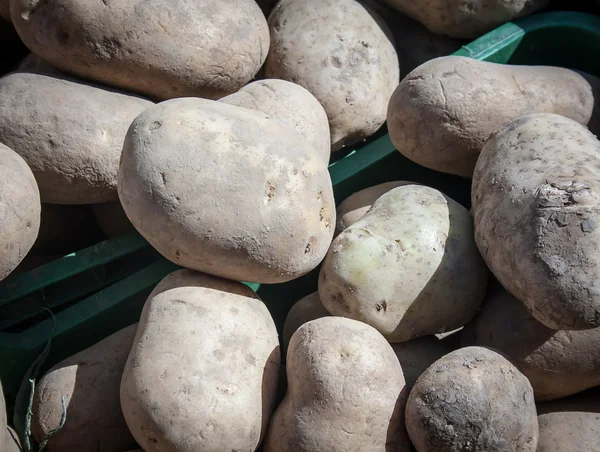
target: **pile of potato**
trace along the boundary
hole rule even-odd
[[[51,452],[82,451],[211,452],[310,452],[597,451],[600,441],[600,140],[599,80],[591,75],[557,67],[503,65],[446,55],[461,45],[455,38],[473,38],[509,20],[543,9],[547,1],[470,1],[242,0],[158,2],[0,0],[0,15],[32,52],[0,80],[0,217],[4,233],[0,256],[0,281],[29,259],[68,252],[85,244],[78,236],[113,237],[137,230],[161,255],[183,268],[165,277],[148,297],[138,322],[53,366],[35,382],[29,427],[20,440]],[[373,136],[386,121],[392,142],[403,155],[427,168],[472,179],[471,205],[465,207],[437,189],[415,181],[387,181],[336,200],[328,167],[332,154]],[[291,308],[284,325],[278,325],[260,297],[241,281],[275,284],[293,280],[318,271],[318,285]],[[18,450],[18,443],[0,393],[0,451]],[[409,17],[393,14],[383,2]]]

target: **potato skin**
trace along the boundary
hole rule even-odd
[[[137,446],[125,422],[121,409],[119,395],[121,376],[135,336],[137,323],[111,335],[94,345],[64,360],[53,367],[37,382],[33,405],[32,432],[34,439],[39,443],[50,432],[59,425],[62,414],[62,397],[66,397],[67,413],[65,425],[51,437],[46,448],[50,452],[75,451],[124,452]]]
[[[265,64],[265,77],[288,80],[304,87],[320,101],[328,115],[331,134],[332,151],[336,151],[347,145],[361,141],[376,132],[385,121],[387,104],[399,80],[399,63],[394,47],[376,21],[360,3],[354,0],[280,0],[268,18],[271,35],[271,48]]]
[[[322,303],[330,313],[359,320],[373,326],[392,342],[402,342],[418,337],[455,329],[469,322],[477,311],[485,295],[488,272],[474,242],[472,220],[467,210],[435,189],[418,185],[406,185],[389,191],[376,200],[367,214],[340,234],[333,242],[321,268],[319,280],[319,293]]]
[[[283,282],[301,276],[316,267],[324,257],[331,242],[335,220],[335,211],[331,180],[325,164],[314,148],[292,129],[267,118],[263,114],[220,102],[189,98],[167,101],[147,110],[134,121],[125,140],[119,176],[119,196],[127,216],[139,232],[165,257],[182,266],[234,280],[267,283]]]
[[[269,46],[268,28],[263,13],[253,0],[203,0],[168,2],[161,0],[106,2],[91,0],[57,0],[50,2],[23,0],[12,0],[11,11],[13,22],[21,38],[30,50],[60,69],[90,80],[140,93],[152,98],[165,99],[176,97],[195,96],[215,99],[234,92],[252,79],[265,60]]]
[[[516,119],[489,137],[477,163],[473,179],[472,198],[476,242],[488,266],[503,286],[518,299],[522,301],[533,316],[549,328],[568,330],[591,329],[600,326],[600,231],[596,227],[596,219],[600,211],[600,143],[585,127],[568,118],[552,114],[533,114]]]
[[[589,83],[576,72],[563,68],[539,66],[512,66],[486,62],[458,56],[445,56],[426,62],[413,71],[399,84],[390,101],[387,116],[390,137],[394,145],[403,155],[421,165],[439,171],[470,178],[481,150],[490,134],[512,120],[524,115],[535,113],[557,113],[571,118],[582,124],[588,124],[593,108],[593,95]]]
[[[236,450],[254,452],[260,443],[276,403],[280,353],[276,328],[266,307],[251,289],[242,284],[187,270],[179,270],[165,277],[150,295],[144,307],[135,340],[123,374],[121,386],[121,404],[126,421],[138,444],[147,452],[183,452]]]
[[[363,323],[339,317],[324,317],[304,324],[292,335],[287,354],[288,392],[272,418],[264,445],[264,452],[309,452],[320,451],[375,452],[410,451],[410,444],[404,426],[404,407],[406,399],[406,389],[401,367],[390,346],[376,330]]]
[[[4,446],[2,450],[4,452],[22,452],[22,449],[19,438],[17,434],[11,427],[6,427],[6,434]]]
[[[430,366],[418,379],[409,396],[406,408],[406,424],[410,438],[418,452],[457,452],[461,451],[480,452],[494,451],[501,452],[535,452],[538,440],[538,426],[533,391],[526,377],[502,355],[490,349],[479,347],[466,347],[455,351],[443,357]]]
[[[323,306],[319,298],[318,292],[315,292],[299,300],[292,306],[287,315],[284,323],[282,337],[282,343],[284,347],[284,350],[287,350],[290,339],[296,330],[301,326],[309,321],[331,315]]]
[[[4,279],[21,262],[33,245],[38,235],[40,224],[41,207],[39,190],[32,172],[25,161],[15,152],[0,142],[0,231],[2,231],[2,244],[0,248],[0,280]]]

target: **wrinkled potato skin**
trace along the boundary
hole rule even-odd
[[[347,145],[361,141],[376,132],[385,121],[387,104],[399,81],[399,67],[398,58],[391,42],[368,11],[355,0],[280,0],[269,17],[269,25],[271,33],[271,48],[265,64],[265,77],[288,80],[304,87],[320,101],[328,115],[331,135],[332,151],[336,151]]]
[[[568,396],[600,384],[600,328],[578,331],[556,331],[545,326],[533,318],[522,304],[497,284],[489,293],[479,313],[466,329],[470,331],[465,335],[476,345],[490,347],[505,353],[529,380],[534,390],[536,401],[552,400]]]
[[[452,330],[464,325],[473,318],[485,296],[488,272],[474,242],[472,220],[467,210],[435,189],[418,185],[407,185],[390,190],[376,200],[367,214],[340,234],[334,241],[322,265],[319,280],[319,293],[322,303],[330,313],[359,320],[373,326],[391,342],[402,342],[421,336]]]
[[[582,124],[587,124],[592,114],[593,106],[593,95],[589,83],[576,72],[563,68],[539,66],[513,66],[486,62],[458,56],[446,56],[429,61],[411,72],[400,84],[390,100],[388,111],[388,128],[393,145],[406,157],[423,166],[439,171],[470,178],[479,155],[489,135],[510,121],[524,115],[535,113],[557,113],[571,118]]]
[[[31,170],[23,159],[11,149],[0,143],[0,229],[2,236],[2,243],[0,247],[0,281],[17,267],[32,247],[37,238],[40,226],[41,207],[39,190]]]
[[[137,442],[147,452],[254,451],[260,443],[276,403],[280,355],[277,331],[268,310],[255,293],[245,285],[187,270],[179,270],[165,277],[150,295],[144,307],[135,340],[123,374],[121,386],[121,405],[128,425]]]
[[[11,11],[13,22],[21,38],[30,50],[60,69],[87,79],[159,99],[194,96],[216,99],[236,91],[253,78],[265,60],[269,46],[268,26],[260,9],[253,0],[202,0],[171,2],[160,0],[134,1],[56,0],[50,3],[26,0],[12,0]]]
[[[408,398],[406,409],[406,424],[410,438],[418,452],[457,452],[461,451],[480,452],[535,452],[538,439],[538,426],[533,391],[527,379],[507,359],[492,350],[481,347],[467,347],[455,351],[441,358],[432,365],[419,377]]]
[[[442,34],[457,38],[476,38],[507,22],[532,13],[543,8],[548,4],[549,0],[470,0],[462,3],[457,0],[384,0],[384,2],[406,15],[420,22],[433,32],[437,34]]]
[[[302,325],[310,321],[330,315],[328,311],[323,306],[319,298],[318,292],[315,292],[301,299],[292,306],[286,317],[284,324],[282,338],[282,343],[286,351],[291,338],[295,331]]]
[[[263,113],[271,118],[276,119],[293,128],[308,141],[323,158],[325,162],[329,162],[331,149],[329,125],[327,115],[320,103],[309,91],[297,84],[277,79],[267,79],[251,83],[234,93],[219,100],[223,102]]]
[[[420,375],[432,364],[439,359],[453,350],[445,343],[434,336],[425,336],[401,343],[397,343],[391,344],[402,368],[408,392],[411,390]]]
[[[475,169],[472,190],[472,210],[474,217],[476,242],[488,266],[502,285],[518,299],[522,301],[534,317],[548,327],[557,330],[576,330],[600,327],[600,230],[595,226],[600,211],[600,142],[583,126],[565,117],[551,114],[537,114],[522,117],[513,121],[492,135],[487,142]]]
[[[119,196],[127,216],[139,232],[165,257],[182,266],[234,280],[267,283],[288,281],[309,272],[321,262],[331,242],[335,221],[335,207],[330,176],[320,156],[297,132],[256,112],[219,102],[187,98],[164,102],[146,111],[133,122],[125,140],[119,176]]]
[[[15,72],[0,79],[0,141],[11,147],[25,159],[35,175],[43,202],[58,204],[86,204],[117,200],[117,177],[122,144],[129,125],[134,118],[153,103],[144,99],[79,82],[39,74]]]
[[[264,445],[264,452],[312,452],[317,451],[340,452],[408,452],[411,447],[404,426],[404,409],[407,393],[401,367],[390,346],[377,331],[365,324],[349,319],[334,317],[324,317],[304,324],[292,335],[287,354],[288,392],[272,418]]]
[[[92,210],[99,226],[105,235],[110,238],[119,236],[130,233],[135,231],[135,227],[131,223],[127,217],[119,201],[115,202],[98,204],[93,205]]]

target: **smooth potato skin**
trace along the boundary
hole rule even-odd
[[[406,424],[410,438],[418,452],[457,452],[461,451],[480,452],[535,452],[538,440],[538,426],[532,388],[527,379],[508,360],[493,350],[481,347],[465,347],[448,354],[434,363],[419,377],[408,398],[406,409]]]
[[[399,80],[399,69],[398,58],[391,42],[368,11],[356,0],[280,0],[268,18],[271,35],[271,48],[265,64],[265,76],[269,78],[279,78],[299,84],[308,90],[320,101],[328,115],[331,134],[332,151],[336,151],[347,145],[361,141],[376,132],[385,121],[387,104]]]
[[[254,451],[260,443],[276,403],[280,353],[276,328],[266,307],[252,290],[243,284],[214,277],[188,270],[179,270],[165,277],[150,295],[144,307],[135,340],[124,371],[121,386],[121,404],[126,421],[138,444],[147,452],[217,452],[227,450]]]
[[[334,317],[324,317],[303,324],[292,336],[287,353],[288,392],[272,418],[264,444],[264,452],[312,452],[316,451],[343,452],[375,452],[410,451],[410,444],[404,426],[403,411],[406,398],[406,389],[401,367],[390,346],[377,331],[365,324],[349,319]]]
[[[503,286],[526,306],[533,316],[549,328],[560,330],[578,330],[600,327],[600,229],[596,228],[596,219],[600,213],[600,143],[585,127],[568,118],[552,114],[535,114],[522,117],[505,126],[491,136],[484,147],[475,169],[472,190],[472,209],[475,225],[475,238],[480,251],[488,266]]]
[[[12,0],[11,11],[13,22],[21,38],[30,50],[61,70],[111,86],[115,86],[161,100],[176,97],[195,96],[215,99],[236,91],[252,79],[266,58],[269,46],[268,28],[263,13],[253,0],[182,0],[175,2],[162,0],[105,2],[93,0],[57,0],[50,2],[23,0]]]
[[[582,124],[587,124],[591,117],[594,103],[590,84],[580,75],[568,69],[542,66],[512,66],[486,62],[458,56],[445,56],[426,62],[406,76],[394,92],[389,104],[387,116],[390,137],[394,145],[403,155],[421,165],[435,170],[468,178],[472,176],[477,159],[489,135],[510,121],[524,115],[535,113],[557,113],[571,118]]]
[[[488,273],[474,242],[472,220],[467,210],[435,189],[418,185],[407,185],[390,190],[375,201],[368,213],[341,233],[334,241],[322,265],[319,280],[319,293],[322,303],[330,313],[362,321],[373,326],[392,342],[402,342],[418,337],[455,329],[469,322],[477,311],[485,295]]]

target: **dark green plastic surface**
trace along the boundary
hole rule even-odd
[[[106,336],[136,321],[147,296],[158,281],[178,267],[152,253],[131,263],[118,275],[106,270],[107,265],[114,264],[136,252],[148,250],[148,244],[138,235],[134,235],[111,240],[21,275],[0,285],[0,325],[2,308],[26,297],[38,296],[36,304],[48,305],[55,309],[66,304],[72,304],[55,315],[56,325],[51,351],[44,370],[64,358],[91,345]],[[503,26],[462,48],[455,54],[498,63],[564,66],[585,71],[600,76],[600,18],[580,13],[554,12],[531,16]],[[395,150],[387,134],[370,141],[361,148],[329,166],[335,194],[338,203],[354,192],[372,185],[393,180],[412,180],[437,188],[469,208],[470,181],[424,168],[408,160]],[[9,407],[13,403],[15,394],[23,374],[43,348],[52,331],[52,321],[47,314],[45,319],[28,328],[10,332],[0,326],[0,374]],[[252,285],[268,306],[278,327],[282,327],[286,314],[295,301],[316,290],[318,269],[303,277],[285,284],[271,285]],[[46,295],[61,283],[66,285],[50,304]]]

